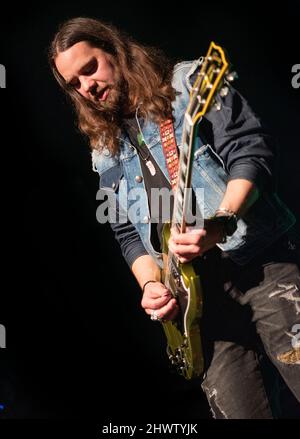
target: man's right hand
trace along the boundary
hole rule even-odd
[[[166,320],[171,320],[175,318],[179,310],[179,307],[176,300],[172,295],[170,291],[161,283],[157,281],[158,282],[149,282],[145,287],[141,304],[147,314],[151,315],[154,310],[155,310],[159,319]]]

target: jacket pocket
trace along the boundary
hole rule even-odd
[[[100,189],[107,191],[111,191],[116,193],[118,191],[121,179],[123,175],[122,168],[120,162],[101,173],[100,178]]]

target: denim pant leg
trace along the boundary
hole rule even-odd
[[[279,261],[265,265],[262,269],[263,271],[263,279],[257,287],[250,288],[240,302],[250,304],[253,312],[253,319],[256,323],[257,331],[261,338],[266,352],[273,363],[279,371],[282,377],[300,403],[300,272],[297,264],[292,262],[281,262]]]
[[[220,341],[214,343],[214,353],[212,361],[207,371],[206,376],[202,384],[202,388],[205,393],[211,409],[212,415],[215,419],[272,419],[273,417],[268,398],[265,388],[260,366],[258,355],[254,350],[249,350],[235,343]]]
[[[206,364],[206,371],[202,386],[208,400],[213,417],[219,419],[225,418],[232,419],[272,419],[273,417],[265,387],[260,361],[259,339],[252,321],[252,313],[249,305],[241,305],[224,290],[224,282],[226,285],[226,274],[231,278],[231,273],[223,263],[219,251],[212,251],[205,260],[202,260],[202,270],[201,277],[204,293],[204,305],[202,323],[202,333],[204,352]],[[229,261],[229,266],[233,265]],[[227,286],[231,284],[231,279]]]
[[[239,304],[250,306],[253,320],[266,352],[281,377],[282,396],[281,401],[280,416],[287,417],[300,417],[300,269],[300,242],[298,230],[294,227],[278,241],[244,268],[230,267],[231,273],[232,287],[228,292]]]

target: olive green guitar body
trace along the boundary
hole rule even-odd
[[[199,276],[195,272],[192,263],[180,264],[170,265],[162,270],[162,281],[164,282],[166,270],[170,269],[169,282],[168,287],[179,304],[180,310],[176,319],[172,321],[163,321],[162,325],[167,339],[167,353],[172,363],[176,368],[187,380],[201,375],[204,367],[204,361],[202,351],[200,328],[200,320],[202,313],[202,294]],[[163,255],[165,268],[167,263],[168,245],[170,234],[170,223],[165,223],[163,231]]]

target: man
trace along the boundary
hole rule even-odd
[[[245,100],[233,87],[229,86],[227,96],[215,98],[220,105],[219,111],[210,110],[201,121],[192,179],[193,189],[204,188],[204,212],[206,217],[221,217],[222,221],[207,222],[201,229],[180,233],[173,231],[168,245],[181,262],[199,261],[205,300],[202,323],[206,368],[202,385],[215,418],[274,418],[261,360],[269,358],[297,399],[300,400],[300,353],[295,334],[299,317],[299,271],[296,259],[296,243],[293,237],[295,218],[275,194],[274,172],[275,164],[273,141]],[[50,62],[54,76],[69,96],[76,110],[80,129],[89,138],[93,153],[94,168],[100,175],[100,187],[116,201],[116,219],[111,224],[124,256],[143,292],[142,307],[153,320],[173,320],[179,311],[178,303],[161,281],[161,220],[154,224],[151,208],[151,189],[164,187],[171,189],[170,179],[163,153],[160,132],[161,124],[168,119],[172,119],[178,147],[180,147],[184,113],[189,101],[189,93],[202,61],[178,63],[175,67],[157,50],[141,46],[113,27],[89,18],[74,18],[63,24],[54,38],[49,53]],[[141,187],[139,220],[129,213],[132,203],[124,190],[124,182],[129,190]],[[122,221],[120,212],[127,217]]]

